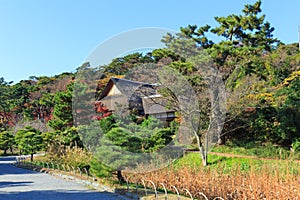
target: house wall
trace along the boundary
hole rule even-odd
[[[113,85],[111,89],[107,95],[107,96],[120,95],[122,94],[118,88],[117,89],[116,85]]]

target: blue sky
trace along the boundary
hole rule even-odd
[[[115,35],[128,30],[145,27],[158,27],[177,31],[181,27],[190,24],[204,25],[208,24],[215,25],[214,16],[225,16],[234,13],[240,13],[245,3],[255,3],[255,0],[204,0],[192,0],[188,1],[170,0],[153,0],[149,1],[133,0],[124,1],[119,0],[17,0],[0,0],[0,77],[4,77],[6,81],[19,81],[33,75],[40,76],[44,75],[51,76],[64,72],[75,71],[98,45]],[[298,38],[297,26],[300,22],[300,0],[294,0],[281,1],[277,0],[263,0],[262,8],[267,20],[275,27],[274,35],[285,43],[297,42]]]

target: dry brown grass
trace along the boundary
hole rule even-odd
[[[258,170],[253,167],[246,173],[234,168],[231,172],[226,174],[222,173],[223,169],[211,170],[208,168],[204,168],[184,166],[178,169],[178,168],[169,167],[169,168],[153,172],[140,174],[126,174],[126,176],[130,182],[134,183],[138,182],[141,183],[141,180],[152,180],[157,186],[161,183],[165,184],[168,189],[172,190],[172,185],[176,186],[176,188],[180,189],[181,194],[185,194],[184,189],[188,189],[194,197],[201,199],[199,192],[204,193],[209,199],[213,199],[217,197],[221,197],[225,199],[253,199],[257,200],[262,199],[276,199],[280,200],[285,199],[300,199],[300,168],[298,172],[293,174],[289,173],[289,170],[283,170],[275,166],[265,165],[259,170]],[[288,169],[288,161],[286,165]]]
[[[81,148],[76,147],[70,148],[72,147],[65,147],[61,153],[57,154],[56,154],[52,152],[48,153],[47,151],[46,156],[39,157],[35,159],[37,161],[52,162],[64,164],[67,164],[74,167],[83,167],[88,166],[92,158],[92,154],[89,152]]]
[[[92,154],[83,149],[74,147],[74,148],[67,147],[64,154],[61,157],[61,158],[64,162],[65,163],[70,163],[71,165],[75,165],[75,166],[81,163],[83,163],[88,164],[92,158]]]

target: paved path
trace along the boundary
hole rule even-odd
[[[74,181],[66,180],[51,176],[47,174],[35,172],[15,167],[16,166],[10,165],[15,161],[15,157],[0,157],[0,200],[46,200],[50,199],[63,200],[78,200],[82,199],[89,200],[97,200],[103,199],[112,200],[123,199],[113,194],[106,192],[101,192],[90,190],[83,185]]]

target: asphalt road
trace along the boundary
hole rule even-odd
[[[74,181],[61,179],[47,174],[32,171],[15,167],[16,166],[10,165],[15,161],[15,157],[0,157],[0,200],[49,200],[53,199],[58,200],[62,199],[63,200],[78,200],[82,199],[87,200],[99,200],[104,199],[111,200],[124,199],[112,193],[104,192],[99,192],[94,190],[90,190],[86,187],[80,183]]]

